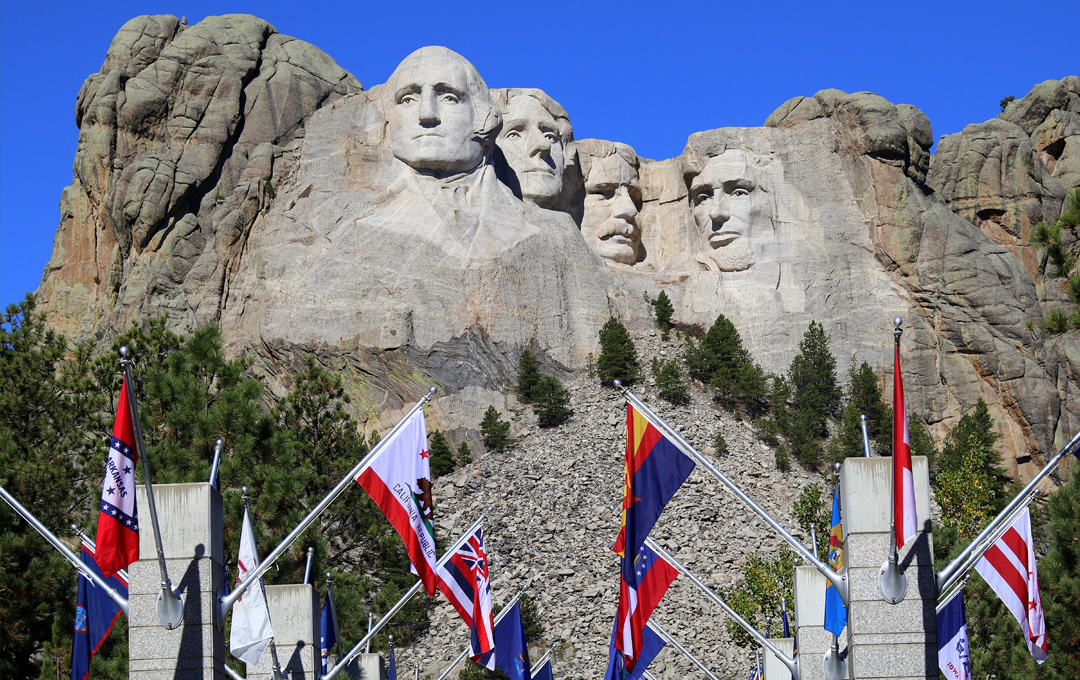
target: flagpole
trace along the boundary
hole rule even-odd
[[[543,656],[534,664],[530,664],[530,667],[538,669],[542,667],[550,658],[552,654],[550,648]]]
[[[867,421],[867,417],[865,414],[861,414],[860,419],[862,435],[863,439],[864,457],[872,457],[869,439]]]
[[[894,423],[892,461],[892,484],[890,484],[890,511],[892,520],[890,524],[890,549],[888,558],[879,571],[879,591],[885,601],[891,604],[897,604],[905,598],[908,584],[905,573],[899,566],[898,551],[896,543],[896,488],[897,484],[896,441],[896,409],[900,407],[904,409],[903,417],[907,418],[906,397],[902,404],[896,404],[894,398]],[[903,331],[901,327],[902,317],[894,317],[894,381],[900,380],[899,356],[900,341]],[[894,384],[894,395],[898,388]],[[906,422],[901,425],[906,427]]]
[[[650,537],[645,539],[645,544],[684,575],[710,599],[717,604],[763,647],[767,649],[787,667],[791,673],[793,680],[800,680],[799,667],[796,661],[788,657],[759,632],[754,626],[749,623],[709,587],[688,570]]]
[[[528,588],[527,585],[520,590],[508,601],[494,618],[493,622],[493,626],[498,624],[506,615],[509,611],[519,600],[521,596]],[[467,656],[470,650],[470,646],[466,646],[452,663],[440,674],[436,680],[445,680],[457,665],[463,661]],[[453,553],[448,549],[447,554]],[[540,664],[536,666],[538,668]]]
[[[322,680],[330,680],[337,674],[354,658],[359,654],[369,640],[380,631],[413,596],[423,588],[423,582],[418,580],[390,609],[346,655],[341,658],[337,664],[322,676]],[[451,545],[447,548],[442,557],[437,561],[436,570],[447,562],[452,556],[482,524],[483,514]]]
[[[69,526],[87,546],[96,553],[96,542],[88,536],[77,524],[73,523]],[[129,582],[129,577],[126,569],[120,569],[116,572],[124,582]]]
[[[336,601],[333,592],[333,579],[331,571],[326,573],[327,583],[327,589],[330,605],[331,616],[334,628],[337,633],[336,646],[339,659],[342,654],[342,643],[341,639],[340,628],[336,611]],[[371,626],[371,614],[369,611],[369,625],[368,629],[370,632]],[[370,642],[367,650],[370,651]]]
[[[368,623],[367,632],[370,633],[372,629],[374,616],[372,612],[368,612]],[[365,653],[370,653],[371,640],[370,635],[367,642],[365,649]],[[340,655],[340,649],[339,652]]]
[[[219,475],[220,465],[222,454],[222,449],[224,443],[222,439],[217,439],[215,443],[214,452],[209,480],[209,484],[216,489],[220,490]]]
[[[104,591],[129,619],[128,600],[121,595],[101,577],[90,569],[65,545],[10,493],[0,484],[0,495],[12,508],[17,513],[35,529],[74,566],[79,573],[83,575]]]
[[[303,580],[302,583],[306,585],[310,583],[312,563],[313,559],[314,547],[309,547],[307,551],[307,556]]]
[[[223,622],[228,611],[255,580],[261,577],[269,568],[314,521],[353,481],[356,477],[369,467],[371,463],[396,436],[415,413],[426,405],[438,390],[433,385],[429,390],[372,450],[335,486],[255,569],[228,595],[218,599],[218,619]]]
[[[148,457],[146,453],[142,428],[137,405],[137,388],[131,367],[132,358],[126,345],[119,348],[120,360],[129,389],[127,393],[128,404],[136,440],[137,453],[141,463],[147,499],[147,503],[149,507],[159,568],[161,591],[158,596],[156,609],[159,622],[166,630],[176,629],[183,622],[184,610],[184,600],[179,591],[174,591],[168,575],[153,492]]]
[[[677,445],[682,452],[696,461],[733,493],[736,497],[749,507],[776,532],[800,555],[810,563],[833,584],[845,604],[849,604],[849,595],[846,576],[838,574],[819,559],[797,540],[771,516],[717,468],[630,391],[622,385],[621,381],[615,380],[614,384],[628,401],[647,415],[656,426]]]
[[[709,669],[656,621],[650,617],[646,625],[649,627],[669,644],[676,648],[681,653],[685,656],[701,671],[712,680],[719,680]]]

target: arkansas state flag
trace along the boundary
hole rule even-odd
[[[1020,624],[1029,650],[1035,660],[1040,664],[1047,659],[1046,629],[1041,602],[1035,555],[1030,524],[1030,512],[1026,508],[1002,537],[998,539],[976,564],[975,568],[998,595]]]
[[[893,476],[894,530],[897,548],[901,548],[916,537],[917,529],[914,484],[907,415],[900,367],[899,348],[898,342],[895,347],[894,368],[894,416],[893,439]]]
[[[139,532],[135,488],[135,467],[137,460],[136,444],[127,387],[125,378],[121,391],[105,473],[96,535],[97,561],[103,575],[107,578],[139,559]]]
[[[620,587],[620,597],[616,620],[615,648],[623,654],[627,671],[633,671],[643,649],[643,632],[653,611],[679,572],[646,545],[642,545],[632,560],[627,557],[622,558],[624,563]],[[628,570],[625,563],[629,563],[629,579],[626,574]]]
[[[624,496],[621,526],[613,550],[621,556],[635,556],[670,499],[694,469],[695,463],[665,437],[651,421],[631,405],[627,404]],[[624,560],[624,568],[633,562]],[[632,574],[623,572],[629,579]]]
[[[422,411],[418,410],[387,443],[369,467],[356,477],[356,481],[365,489],[403,539],[415,573],[419,576],[429,597],[434,597],[436,589],[436,551],[433,530],[433,511],[426,427]]]
[[[78,578],[78,586],[72,657],[72,680],[84,680],[88,677],[90,661],[97,652],[121,614],[121,609],[106,593],[103,589],[96,586],[81,573]],[[86,567],[104,578],[96,561],[94,550],[83,543],[81,559]],[[117,575],[105,579],[123,598],[128,598],[128,583]]]
[[[495,669],[495,655],[486,654],[494,648],[493,600],[491,593],[487,557],[481,526],[438,570],[438,587],[453,605],[470,629],[470,658],[491,670]]]

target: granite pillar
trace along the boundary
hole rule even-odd
[[[847,659],[847,677],[863,680],[886,677],[895,680],[938,678],[936,642],[936,589],[930,528],[930,499],[927,458],[917,455],[913,459],[918,535],[899,552],[900,566],[904,569],[908,583],[906,599],[894,605],[883,600],[878,583],[882,564],[887,561],[890,549],[892,458],[847,458],[840,473],[841,502],[845,544],[845,558],[850,594],[847,635],[850,653]]]
[[[310,584],[266,585],[267,605],[274,633],[278,660],[283,671],[287,672],[290,680],[317,680],[321,675],[321,609],[318,591]],[[272,675],[272,656],[268,647],[257,664],[247,666],[246,678],[269,680]]]
[[[791,674],[787,666],[769,651],[763,649],[762,652],[764,660],[764,680],[791,680]],[[771,643],[790,658],[794,650],[794,640],[791,638],[770,638],[769,641]]]
[[[220,493],[207,483],[155,485],[154,492],[164,554],[173,588],[180,591],[185,603],[183,623],[173,630],[166,630],[159,623],[156,611],[158,596],[161,592],[159,565],[145,486],[141,485],[136,489],[140,521],[140,559],[129,567],[129,677],[135,680],[225,680],[223,667],[226,651],[223,631],[214,624],[216,594],[223,586],[223,562],[222,505]]]
[[[799,649],[799,661],[801,680],[824,680],[824,657],[831,647],[833,635],[824,629],[824,603],[827,580],[814,566],[800,566],[795,569],[794,595],[795,599],[795,632],[798,637]]]

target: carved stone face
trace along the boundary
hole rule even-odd
[[[641,241],[638,219],[640,200],[637,170],[616,153],[595,161],[585,181],[586,192],[582,225],[582,233],[588,243],[603,257],[616,262],[632,265],[637,262]]]
[[[389,83],[392,99],[389,115],[389,132],[394,156],[416,170],[445,174],[467,172],[479,166],[485,158],[485,146],[475,133],[475,112],[467,69],[473,68],[464,59],[453,53],[426,53],[421,49],[409,57],[397,68]]]
[[[742,271],[753,265],[755,260],[753,247],[754,229],[766,215],[760,189],[754,180],[746,153],[736,149],[731,149],[709,160],[702,172],[691,181],[690,196],[694,217],[701,234],[703,252],[723,271]]]
[[[564,149],[556,120],[533,96],[519,95],[510,99],[497,142],[509,166],[515,172],[523,201],[531,201],[542,207],[551,207],[561,192],[565,166]]]

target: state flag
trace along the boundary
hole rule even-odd
[[[486,654],[494,656],[496,666],[506,674],[510,680],[532,680],[531,671],[526,640],[519,602],[515,603],[500,615],[500,620],[495,626],[494,632],[495,650]],[[486,657],[477,663],[488,668]]]
[[[532,680],[553,680],[553,673],[551,661],[549,657],[538,669],[535,669],[532,675]]]
[[[78,577],[76,612],[74,627],[72,658],[72,680],[84,680],[88,677],[90,662],[102,645],[122,612],[119,606],[110,598],[106,592],[80,573]],[[95,551],[84,543],[82,546],[81,559],[86,568],[100,576],[124,598],[128,598],[128,584],[119,574],[109,577],[104,576],[96,561]]]
[[[694,469],[695,463],[661,432],[645,415],[628,403],[626,422],[627,436],[624,467],[624,495],[620,530],[613,549],[619,556],[636,555],[668,502]]]
[[[997,594],[1020,624],[1028,648],[1034,659],[1040,664],[1047,659],[1046,629],[1040,595],[1036,561],[1030,523],[1030,513],[1026,507],[1012,525],[991,547],[976,564],[975,568]]]
[[[395,660],[394,651],[393,647],[390,647],[389,653],[388,670],[387,680],[397,680],[396,671],[396,665]]]
[[[910,445],[910,436],[900,366],[899,347],[898,342],[895,347],[894,366],[894,413],[893,436],[893,513],[894,531],[897,548],[901,548],[916,537],[917,523],[913,472]]]
[[[495,668],[495,656],[488,654],[494,647],[493,601],[491,594],[487,555],[484,543],[482,526],[438,569],[438,587],[453,605],[470,630],[470,658],[491,670]]]
[[[249,665],[256,664],[274,636],[266,600],[263,581],[260,577],[258,581],[249,586],[232,608],[233,613],[229,644],[231,654]],[[237,584],[242,583],[252,571],[258,567],[259,559],[252,520],[245,507],[237,564],[238,568]]]
[[[665,640],[650,627],[646,626],[642,633],[641,651],[632,670],[626,668],[625,658],[621,651],[615,648],[615,641],[618,631],[617,626],[613,631],[612,637],[609,647],[609,663],[603,680],[639,680],[652,662],[665,646]]]
[[[137,453],[130,400],[135,396],[129,393],[125,377],[121,388],[104,478],[96,534],[97,562],[104,577],[110,577],[139,559],[139,529],[135,487],[135,466],[137,462]]]
[[[327,675],[329,653],[338,642],[338,624],[332,589],[328,586],[321,614],[321,642],[320,647],[322,674]]]
[[[653,611],[679,572],[646,545],[642,545],[633,559],[622,557],[624,565],[621,576],[619,605],[617,609],[615,647],[624,655],[626,668],[633,671],[641,654],[643,632]],[[631,576],[625,576],[628,570]]]
[[[845,569],[844,552],[844,544],[839,497],[839,487],[834,492],[834,500],[833,504],[827,561],[831,569],[838,574],[843,574]],[[825,593],[824,627],[828,631],[839,637],[847,623],[847,614],[846,607],[836,588],[830,581],[827,585]]]
[[[957,591],[953,598],[937,612],[938,650],[938,660],[939,668],[947,680],[971,680],[970,646],[965,616],[962,591]]]
[[[401,427],[366,470],[356,477],[356,481],[365,489],[403,539],[415,574],[419,576],[429,597],[433,597],[436,590],[436,551],[433,530],[433,516],[432,489],[426,429],[423,412],[419,410]]]

